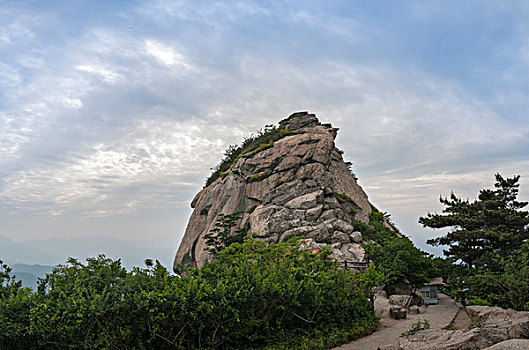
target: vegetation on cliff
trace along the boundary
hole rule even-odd
[[[289,135],[295,134],[295,132],[283,129],[281,126],[267,125],[264,130],[260,130],[257,134],[244,139],[241,145],[230,145],[224,154],[223,158],[219,164],[213,168],[213,172],[206,181],[205,187],[207,187],[220,177],[224,177],[231,168],[232,168],[239,158],[244,157],[250,158],[259,152],[267,149],[273,147],[275,141]]]
[[[388,292],[392,293],[396,285],[405,281],[415,287],[421,287],[431,277],[435,274],[433,268],[431,256],[414,246],[410,239],[401,235],[391,222],[388,214],[382,213],[372,206],[369,223],[357,222],[354,223],[355,229],[360,231],[365,239],[373,241],[364,245],[367,257],[378,269],[384,276],[384,283]]]
[[[199,269],[188,269],[182,277],[172,275],[157,262],[147,261],[147,267],[126,271],[118,261],[101,256],[89,259],[84,264],[72,258],[41,280],[37,293],[23,288],[9,276],[8,266],[3,266],[0,272],[0,342],[2,349],[39,348],[179,348],[183,349],[244,348],[327,348],[361,336],[375,329],[377,321],[369,298],[373,285],[380,283],[380,275],[372,269],[365,274],[356,274],[340,269],[327,258],[329,251],[321,251],[315,254],[301,249],[296,241],[269,246],[248,237],[244,243],[235,243],[216,254],[216,259]]]

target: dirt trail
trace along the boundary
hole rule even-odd
[[[417,315],[409,315],[407,319],[398,321],[388,320],[381,320],[381,326],[388,327],[376,331],[370,335],[360,339],[333,349],[335,350],[377,350],[379,347],[396,343],[402,333],[410,329],[411,325],[419,320],[426,319],[430,322],[431,328],[436,329],[447,326],[454,318],[458,312],[459,308],[454,301],[444,294],[439,294],[439,305],[432,305],[428,307],[426,313]]]

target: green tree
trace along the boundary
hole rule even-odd
[[[11,273],[11,268],[0,260],[0,348],[5,349],[12,349],[29,348],[34,341],[30,334],[29,309],[33,299],[30,288],[22,288],[22,283],[15,278]]]
[[[469,279],[470,288],[474,297],[485,300],[491,304],[500,306],[506,308],[529,311],[529,243],[525,243],[520,249],[516,251],[513,255],[502,261],[503,270],[499,272],[483,269],[479,271]]]
[[[241,216],[241,212],[238,212],[230,214],[219,214],[213,229],[204,236],[206,245],[205,250],[209,251],[213,256],[225,248],[234,243],[242,243],[247,233],[247,228],[241,228],[233,230],[236,226]]]
[[[444,250],[445,255],[455,262],[459,261],[470,269],[478,267],[484,267],[497,270],[501,268],[500,259],[505,259],[522,246],[529,238],[529,212],[520,210],[529,203],[517,201],[519,176],[504,179],[500,174],[496,174],[495,190],[485,189],[480,191],[477,199],[471,202],[467,200],[462,200],[452,193],[450,199],[440,197],[440,201],[445,207],[441,214],[428,214],[424,217],[420,217],[419,222],[425,227],[436,228],[453,228],[446,235],[426,241],[432,245],[447,245],[448,249]]]
[[[366,253],[369,259],[373,261],[377,268],[384,276],[384,282],[390,291],[400,282],[407,280],[414,287],[421,287],[424,283],[428,281],[428,275],[432,268],[432,263],[430,258],[423,252],[416,248],[410,240],[406,238],[396,238],[381,246],[375,243],[365,245]]]

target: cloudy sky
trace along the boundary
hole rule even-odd
[[[521,174],[521,199],[529,199],[529,5],[523,1],[294,1],[284,2],[270,1],[0,1],[0,235],[18,241],[95,236],[123,240],[154,249],[165,264],[170,264],[191,212],[189,204],[228,145],[240,142],[246,136],[297,111],[307,110],[340,128],[337,145],[344,150],[372,203],[391,214],[395,223],[421,247],[433,251],[423,242],[436,233],[419,227],[416,220],[428,211],[439,211],[438,197],[453,192],[473,199],[479,189],[492,186],[496,171],[506,176]]]

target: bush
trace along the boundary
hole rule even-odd
[[[492,304],[486,300],[478,298],[473,298],[469,300],[469,305],[486,306],[492,306]]]
[[[470,294],[476,299],[480,299],[489,304],[506,308],[511,308],[520,311],[526,310],[527,305],[529,305],[529,243],[524,243],[513,255],[506,258],[499,259],[499,264],[503,271],[497,272],[483,268],[478,270],[469,279]]]
[[[183,348],[187,349],[288,347],[301,348],[324,348],[359,337],[373,330],[378,322],[369,299],[374,282],[372,274],[356,274],[340,269],[328,259],[328,250],[314,254],[300,249],[296,240],[271,246],[247,237],[244,243],[235,243],[216,254],[216,259],[199,269],[186,269],[182,277],[173,275],[157,262],[146,261],[147,267],[126,271],[119,261],[101,257],[87,259],[86,264],[71,258],[38,283],[40,288],[35,293],[19,288],[11,288],[9,292],[2,292],[0,301],[0,341],[3,349],[34,348],[54,348],[58,349],[79,348]],[[6,289],[5,276],[2,280],[2,291]]]

